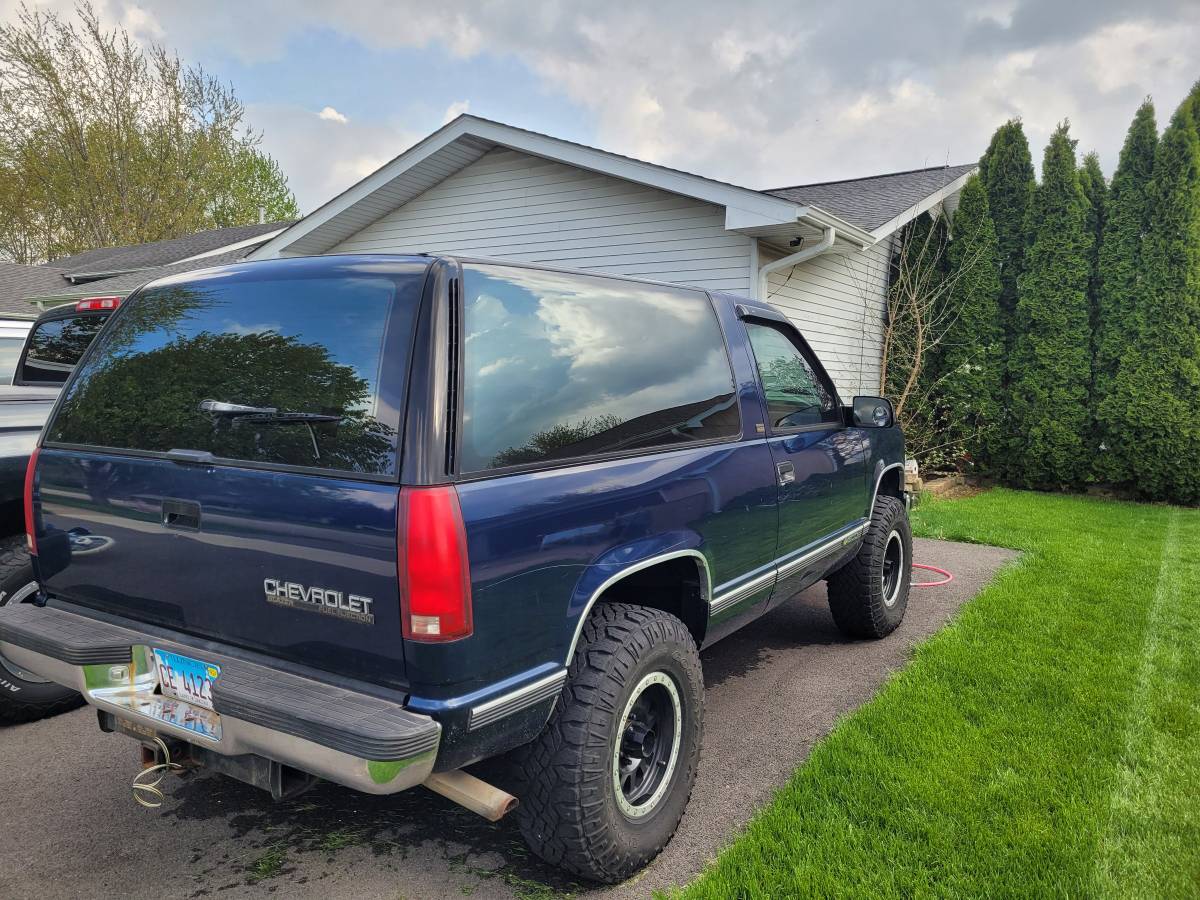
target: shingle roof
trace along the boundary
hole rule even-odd
[[[36,296],[40,300],[62,300],[86,296],[103,296],[107,294],[125,296],[145,283],[169,275],[237,262],[244,258],[253,248],[243,247],[237,249],[186,262],[143,269],[76,285],[62,279],[54,288],[40,294],[26,294],[26,296]]]
[[[0,313],[17,315],[33,319],[40,311],[29,303],[24,298],[44,292],[57,290],[68,284],[62,270],[48,266],[36,266],[0,261]]]
[[[89,250],[50,262],[45,265],[61,270],[72,276],[125,272],[168,264],[275,231],[290,225],[291,221],[268,223],[213,229],[178,238],[137,245]]]
[[[868,231],[878,228],[946,185],[976,168],[975,164],[920,169],[861,178],[771,189],[762,192],[791,201],[818,207]]]

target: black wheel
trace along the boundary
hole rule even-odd
[[[904,618],[911,584],[912,544],[911,531],[905,506],[901,500],[890,496],[879,496],[875,503],[870,527],[858,552],[852,559],[828,577],[828,600],[836,625],[846,635],[859,638],[881,638],[895,630]]]
[[[631,605],[599,603],[586,622],[559,701],[543,734],[516,753],[519,825],[530,848],[542,858],[587,879],[611,884],[625,879],[652,860],[674,835],[689,799],[695,778],[702,736],[703,682],[697,647],[683,622],[664,612]]]
[[[32,721],[54,715],[77,707],[84,702],[79,694],[21,668],[0,654],[0,723],[13,724]],[[0,606],[31,600],[38,590],[23,534],[0,541]]]

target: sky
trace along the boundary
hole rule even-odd
[[[924,0],[859,0],[855,3],[681,0],[581,2],[554,0],[491,0],[485,3],[346,0],[338,4],[313,0],[106,0],[94,3],[104,22],[123,25],[142,42],[159,42],[233,85],[265,150],[279,160],[304,213],[312,210],[463,111],[753,188],[770,188],[977,160],[995,127],[1012,116],[1023,119],[1036,160],[1058,122],[1068,118],[1080,153],[1096,149],[1110,178],[1132,113],[1147,95],[1156,101],[1160,128],[1200,74],[1200,0]],[[18,3],[0,0],[0,19],[13,20]],[[71,0],[39,0],[37,6],[70,11]]]

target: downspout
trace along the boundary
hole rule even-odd
[[[817,244],[764,265],[759,270],[757,300],[768,301],[768,276],[772,273],[802,263],[831,249],[837,236],[836,228],[831,225],[825,225],[821,239]]]

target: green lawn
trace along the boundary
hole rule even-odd
[[[997,490],[965,500],[927,503],[913,516],[918,534],[1020,548],[1024,558],[1006,570],[945,629],[917,649],[912,662],[867,705],[844,720],[703,876],[682,892],[683,897],[909,896],[1200,897],[1200,511]]]

